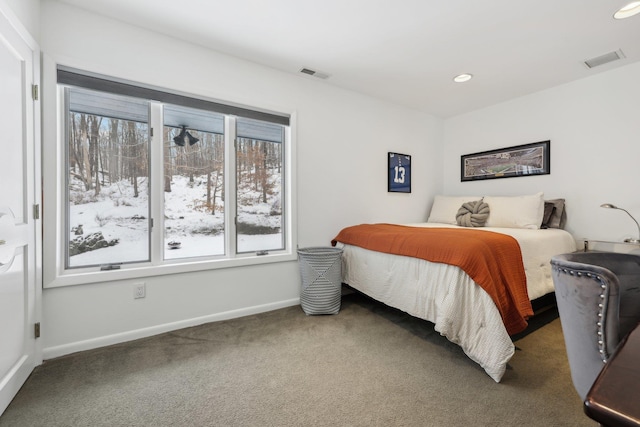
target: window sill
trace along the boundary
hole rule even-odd
[[[164,275],[186,273],[207,270],[212,270],[267,264],[297,260],[297,253],[285,252],[275,254],[258,256],[254,255],[229,259],[210,260],[189,262],[181,262],[177,264],[149,265],[124,266],[119,269],[101,271],[97,268],[90,271],[77,272],[71,271],[59,275],[52,281],[43,285],[44,289],[120,280],[125,280]]]

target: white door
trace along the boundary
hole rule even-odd
[[[40,175],[39,122],[39,102],[35,101],[32,86],[39,78],[39,54],[37,46],[25,32],[10,12],[0,9],[0,413],[1,415],[36,365],[41,363],[41,351],[36,341],[35,324],[39,318],[41,290],[41,258],[39,254],[41,244],[40,221],[35,219],[34,206],[39,204]]]

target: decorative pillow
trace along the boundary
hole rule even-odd
[[[551,200],[545,200],[545,209],[547,204],[549,204],[553,206],[552,212],[546,223],[543,219],[543,226],[547,226],[544,228],[558,228],[563,229],[566,221],[565,199],[555,199]]]
[[[481,196],[450,196],[436,195],[427,221],[430,222],[451,224],[456,225],[456,215],[460,207],[463,203],[476,200],[480,200]]]
[[[489,227],[520,228],[535,229],[539,229],[543,220],[544,208],[543,192],[534,195],[520,196],[487,196],[482,200],[490,206],[490,214],[485,225]]]
[[[544,207],[543,219],[542,221],[541,228],[549,228],[548,225],[550,219],[555,209],[555,207],[553,203],[546,201],[545,200]]]
[[[490,213],[489,205],[481,200],[463,203],[456,215],[457,225],[467,227],[483,227]]]

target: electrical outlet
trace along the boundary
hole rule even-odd
[[[146,294],[146,289],[144,281],[139,283],[135,283],[134,286],[134,299],[145,298]]]

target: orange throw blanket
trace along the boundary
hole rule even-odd
[[[524,268],[519,244],[513,237],[499,233],[470,229],[442,228],[427,228],[385,224],[363,224],[345,228],[331,242],[334,247],[337,242],[361,247],[369,250],[418,258],[433,262],[449,264],[459,267],[490,295],[498,308],[508,333],[512,335],[525,329],[527,325],[526,319],[533,315],[531,303],[528,297]]]

